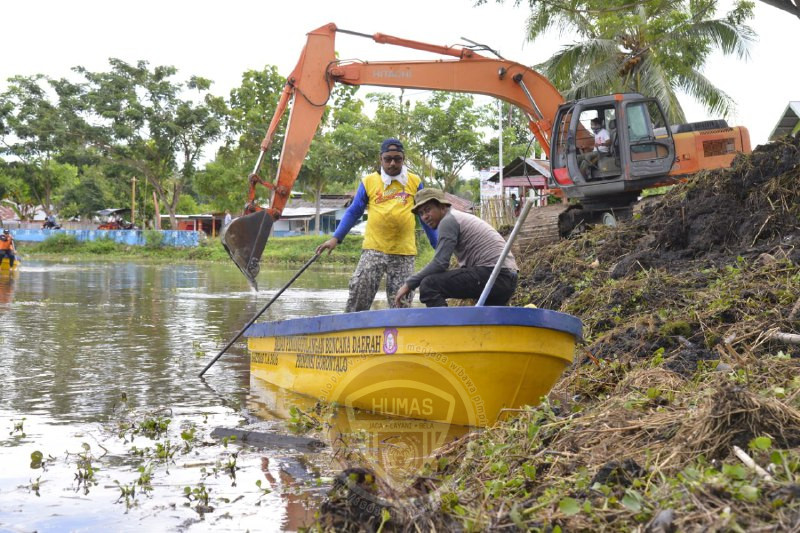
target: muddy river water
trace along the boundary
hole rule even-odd
[[[291,406],[311,410],[309,401],[251,380],[244,344],[239,342],[200,380],[197,373],[240,328],[296,271],[291,269],[263,271],[258,280],[263,292],[251,293],[240,273],[230,265],[107,263],[70,263],[27,261],[19,273],[0,276],[0,531],[274,531],[298,529],[314,514],[308,504],[325,491],[337,466],[331,453],[308,451],[301,440],[273,443],[259,449],[226,437],[232,428],[246,428],[272,434],[290,434]],[[346,303],[348,272],[314,267],[306,272],[261,318],[265,320],[340,312]],[[380,453],[405,455],[401,462],[420,455],[403,449],[403,436],[394,438],[392,448]],[[365,447],[384,426],[360,421]],[[447,428],[424,429],[440,441],[447,437]]]

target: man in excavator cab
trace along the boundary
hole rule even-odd
[[[611,138],[600,117],[596,117],[591,120],[591,128],[594,138],[594,143],[591,150],[579,156],[579,167],[581,172],[586,179],[591,179],[591,169],[597,166],[600,157],[609,153],[609,148],[611,144]]]
[[[386,275],[386,296],[389,307],[408,307],[414,295],[396,301],[395,294],[409,276],[413,274],[416,254],[415,215],[412,211],[414,196],[423,186],[421,178],[407,170],[403,143],[397,139],[390,138],[383,141],[380,148],[380,172],[372,173],[361,180],[355,196],[332,237],[318,246],[316,250],[317,255],[327,250],[329,254],[341,243],[353,226],[359,222],[365,210],[370,209],[360,260],[350,280],[346,312],[364,311],[370,309],[382,279]],[[436,248],[437,240],[436,230],[421,222],[432,248]]]

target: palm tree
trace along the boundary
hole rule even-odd
[[[528,20],[528,37],[531,42],[552,28],[579,35],[580,41],[567,45],[538,67],[568,99],[587,97],[616,92],[637,92],[660,100],[671,124],[685,122],[685,117],[676,92],[681,91],[703,104],[709,112],[726,116],[732,112],[735,104],[726,93],[712,84],[700,71],[708,57],[715,50],[747,59],[748,45],[756,35],[744,22],[752,16],[752,3],[741,1],[723,18],[712,18],[716,14],[717,0],[690,0],[686,1],[652,0],[644,2],[585,0],[568,0],[564,2],[531,1],[531,14]]]

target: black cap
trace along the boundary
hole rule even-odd
[[[389,151],[393,151],[404,152],[404,148],[402,143],[398,139],[394,138],[388,138],[382,142],[380,152],[382,154]]]

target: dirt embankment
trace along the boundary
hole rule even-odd
[[[474,433],[448,446],[410,494],[387,494],[385,512],[371,520],[346,514],[347,491],[333,490],[319,524],[351,529],[416,530],[551,530],[686,531],[786,531],[800,529],[800,318],[800,139],[786,139],[758,148],[752,155],[737,157],[731,169],[702,173],[646,207],[633,221],[616,228],[599,228],[526,255],[514,305],[530,304],[571,313],[583,319],[585,339],[572,366],[544,403],[481,433]]]

